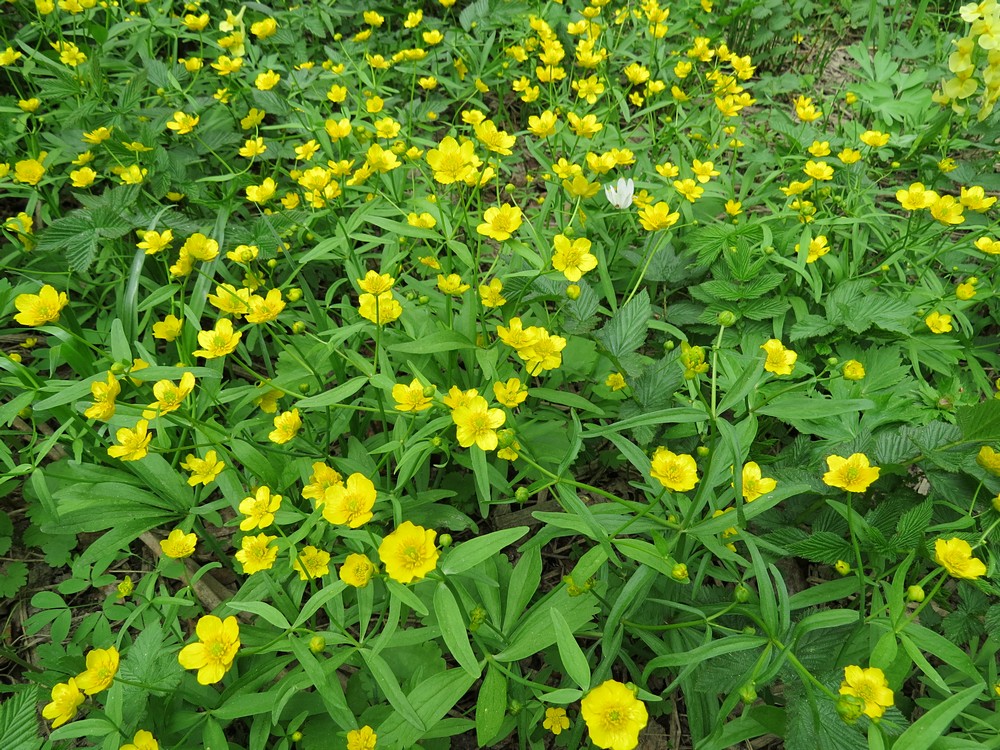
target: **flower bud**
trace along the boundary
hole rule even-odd
[[[840,575],[845,576],[851,572],[851,568],[850,564],[842,560],[838,560],[834,566],[835,569]]]
[[[422,393],[425,398],[433,398],[436,392],[436,386],[432,385],[424,386]]]
[[[302,298],[303,294],[302,290],[299,288],[291,288],[286,292],[286,297],[289,302],[297,302]]]
[[[523,708],[523,704],[519,700],[515,699],[510,699],[508,706],[508,712],[511,716],[515,716],[520,713]]]
[[[925,600],[925,593],[923,588],[918,585],[910,585],[906,592],[906,598],[910,601],[919,603]]]
[[[682,563],[677,563],[672,567],[671,574],[673,579],[679,582],[687,582],[689,579],[689,573],[686,564]]]
[[[109,368],[113,375],[120,375],[126,371],[126,367],[123,363],[119,362],[114,362]]]
[[[426,305],[430,301],[430,297],[427,295],[420,295],[417,299],[417,303],[420,305]]]
[[[507,428],[505,429],[497,430],[498,444],[498,448],[503,449],[511,447],[515,441],[516,435],[514,430]]]
[[[310,651],[316,654],[322,653],[326,647],[325,639],[319,635],[313,635],[309,642],[309,647]]]
[[[750,598],[750,591],[748,587],[741,583],[735,587],[733,596],[736,602],[741,603],[746,603]]]
[[[566,287],[566,296],[571,300],[577,300],[580,296],[581,292],[581,288],[576,284],[572,284]]]
[[[992,499],[992,505],[995,511],[1000,512],[1000,494]]]
[[[438,540],[439,546],[443,549],[450,547],[453,543],[453,539],[452,535],[447,533],[443,533],[438,536]]]
[[[705,457],[710,456],[711,450],[708,446],[700,445],[696,447],[696,452],[699,457]]]
[[[522,486],[517,488],[515,492],[515,500],[519,503],[526,503],[530,498],[530,493],[527,488]]]
[[[664,349],[667,351],[671,351],[675,348],[676,344],[673,340],[669,340],[664,343]]]
[[[740,697],[743,703],[749,705],[755,702],[758,696],[755,687],[755,682],[751,680],[743,685],[739,690]]]
[[[277,260],[272,258],[272,259],[268,260],[266,264],[269,269],[274,269],[277,265]]]
[[[299,731],[292,732],[291,738],[292,742],[300,742],[303,738],[303,733]]]
[[[470,623],[468,628],[470,632],[476,632],[484,621],[486,620],[487,614],[486,610],[480,606],[475,606],[470,613]]]
[[[729,310],[725,310],[718,313],[717,319],[720,326],[728,327],[734,325],[737,320],[736,314]]]
[[[133,582],[130,576],[126,576],[117,586],[117,599],[123,599],[127,597],[133,592],[134,588]]]
[[[307,394],[310,390],[310,384],[303,382],[298,385],[299,392],[303,394]]]
[[[29,419],[33,414],[33,408],[30,406],[25,406],[18,412],[18,416],[22,419]]]
[[[301,321],[295,321],[292,326],[291,329],[294,334],[302,334],[306,329],[306,322],[299,320]]]
[[[836,357],[828,357],[826,361],[827,365],[831,367],[836,367],[839,363],[839,359]]]

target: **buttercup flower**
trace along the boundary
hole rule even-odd
[[[79,707],[85,699],[84,695],[79,689],[75,679],[71,678],[65,683],[59,683],[52,688],[51,695],[51,702],[44,707],[42,713],[43,717],[51,721],[53,730],[74,718]]]
[[[352,553],[347,556],[339,571],[339,577],[345,583],[356,588],[363,588],[368,584],[375,570],[375,567],[371,560],[364,554]]]
[[[148,421],[140,420],[133,429],[123,428],[116,431],[116,439],[119,445],[110,446],[107,450],[109,456],[125,461],[140,460],[148,454],[148,446],[153,435],[148,432]]]
[[[87,695],[93,695],[110,687],[118,670],[119,664],[119,651],[113,646],[106,649],[93,649],[86,656],[86,671],[76,676],[76,686]]]
[[[823,482],[830,486],[857,493],[866,491],[871,484],[878,479],[881,468],[870,466],[868,457],[862,453],[856,453],[845,459],[837,455],[828,456],[826,460],[829,470],[823,477]]]
[[[347,525],[351,528],[357,528],[368,522],[373,516],[372,510],[377,496],[375,485],[369,478],[359,473],[353,473],[347,478],[346,483],[335,484],[324,492],[323,516],[329,523],[337,525]]]
[[[552,258],[552,264],[555,269],[562,272],[567,280],[574,282],[580,281],[583,274],[597,267],[598,263],[597,258],[590,253],[591,243],[589,239],[581,237],[572,240],[563,234],[557,234],[554,239],[554,252]]]
[[[947,333],[953,331],[952,320],[952,316],[948,314],[942,314],[936,311],[932,311],[925,319],[925,323],[932,333],[937,334]]]
[[[569,718],[567,717],[565,709],[561,708],[553,708],[551,707],[546,709],[545,716],[543,723],[543,728],[547,729],[557,736],[563,731],[569,728],[570,724]]]
[[[765,350],[767,354],[764,369],[769,372],[779,375],[789,375],[793,372],[794,365],[797,359],[797,353],[787,348],[777,339],[771,339],[766,342],[760,348]]]
[[[94,402],[84,413],[85,418],[102,421],[108,421],[116,412],[116,399],[121,390],[119,383],[113,372],[107,371],[105,381],[93,381],[90,387]]]
[[[199,620],[195,630],[200,642],[187,645],[178,653],[178,660],[183,669],[198,670],[197,679],[200,684],[205,685],[218,683],[230,669],[240,646],[238,622],[235,617],[229,615],[224,621],[213,615],[206,615]]]
[[[755,462],[751,461],[744,464],[741,474],[742,476],[742,493],[745,500],[749,503],[766,494],[774,490],[777,484],[776,479],[763,477],[759,465]]]
[[[273,566],[277,556],[277,548],[269,545],[278,537],[262,533],[254,537],[247,536],[242,539],[240,550],[236,552],[235,557],[243,566],[244,573],[250,575],[269,569]]]
[[[153,387],[154,395],[157,400],[146,408],[142,414],[144,419],[150,419],[170,413],[178,409],[185,398],[193,391],[195,384],[195,378],[193,374],[186,371],[177,385],[167,379],[158,381]]]
[[[666,488],[676,492],[684,492],[693,489],[700,480],[697,474],[697,466],[693,456],[686,454],[676,454],[661,446],[656,449],[652,458],[651,474],[652,478],[656,479]]]
[[[844,363],[842,367],[842,373],[845,379],[855,381],[861,380],[865,377],[866,372],[862,363],[852,359]]]
[[[274,515],[279,509],[283,499],[281,495],[273,494],[268,486],[260,486],[254,496],[244,498],[239,505],[239,512],[245,516],[240,525],[241,531],[250,531],[254,529],[263,529],[271,525],[274,521]]]
[[[159,750],[159,745],[152,733],[146,730],[139,730],[134,735],[132,743],[125,744],[118,750]]]
[[[66,292],[58,292],[50,285],[46,284],[42,286],[38,294],[20,294],[15,299],[15,306],[19,312],[13,319],[17,322],[28,327],[38,327],[59,320],[61,310],[68,304],[68,298]]]
[[[304,486],[302,493],[303,499],[312,499],[320,507],[325,501],[325,494],[328,489],[342,482],[341,474],[323,462],[313,462],[312,467],[313,472],[310,478],[310,482]]]
[[[613,750],[632,750],[637,747],[639,733],[648,723],[648,713],[643,702],[639,700],[628,686],[615,680],[608,680],[592,690],[581,700],[581,713],[586,723],[591,741],[598,747]]]
[[[318,578],[326,575],[329,571],[330,554],[313,546],[306,546],[293,558],[293,569],[299,573],[300,580],[306,580]]]
[[[186,480],[190,486],[207,485],[212,482],[225,467],[225,463],[217,458],[216,451],[211,450],[206,453],[204,458],[200,458],[193,454],[188,454],[180,466],[190,472],[191,476]]]
[[[953,577],[963,579],[976,579],[986,574],[987,568],[981,560],[972,556],[972,549],[968,542],[959,538],[952,538],[947,540],[940,538],[935,541],[935,561],[944,568]]]
[[[379,557],[385,568],[386,573],[395,581],[405,584],[420,580],[436,568],[439,553],[434,544],[436,531],[414,525],[409,521],[405,521],[394,531],[385,537],[378,550]]]
[[[501,410],[495,408],[491,409],[486,399],[480,396],[475,396],[466,403],[453,410],[452,418],[457,427],[457,438],[461,446],[468,448],[475,444],[482,450],[487,451],[495,450],[498,444],[497,429],[503,425],[506,419],[506,414]]]
[[[302,421],[299,415],[298,408],[283,412],[273,418],[274,429],[268,435],[269,440],[277,444],[284,444],[292,440],[298,433],[302,426]]]
[[[347,750],[375,750],[376,746],[377,735],[370,726],[366,725],[359,729],[351,730],[347,733]]]
[[[645,230],[650,231],[654,231],[671,228],[680,218],[679,212],[670,213],[670,208],[668,204],[662,201],[652,205],[648,206],[639,211],[639,215],[640,223]]]
[[[217,321],[214,330],[200,331],[198,335],[198,343],[202,348],[195,351],[192,355],[202,357],[206,359],[212,359],[222,357],[234,351],[242,336],[242,332],[234,331],[232,323],[228,318],[222,318]]]
[[[888,683],[882,670],[877,668],[863,668],[853,665],[845,668],[844,679],[839,690],[840,695],[854,696],[864,701],[863,713],[873,719],[879,719],[884,713],[886,708],[891,707],[894,703],[893,691],[888,687]]]
[[[193,533],[186,533],[180,529],[173,529],[167,537],[159,542],[162,551],[165,556],[174,559],[180,559],[188,557],[193,554],[197,543],[197,536]]]
[[[509,239],[522,223],[522,214],[520,208],[505,203],[499,207],[491,207],[484,212],[484,222],[477,226],[477,233],[498,241],[503,241]]]

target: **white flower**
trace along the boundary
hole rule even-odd
[[[616,183],[607,184],[604,187],[605,194],[609,202],[617,209],[625,209],[631,206],[635,190],[634,182],[632,178],[619,178]]]

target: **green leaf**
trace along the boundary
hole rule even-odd
[[[979,684],[964,690],[947,698],[930,709],[898,737],[894,746],[908,750],[928,750],[936,740],[946,733],[956,717],[983,692],[983,686]]]
[[[468,632],[464,616],[460,609],[457,601],[446,583],[441,581],[435,589],[433,602],[436,617],[445,643],[451,654],[462,668],[472,676],[477,677],[481,674],[481,669],[469,641]]]
[[[453,331],[443,330],[423,336],[416,340],[389,345],[385,349],[391,353],[404,354],[428,354],[449,351],[475,348],[475,344],[463,335]]]
[[[558,608],[573,632],[579,630],[592,619],[597,610],[596,605],[592,599],[584,596],[570,597],[565,586],[562,586],[534,605],[522,619],[508,639],[509,646],[495,656],[497,661],[508,662],[517,661],[540,652],[556,642],[556,635],[553,629],[550,610]]]
[[[273,606],[264,602],[250,601],[236,602],[231,600],[226,603],[230,608],[239,611],[252,613],[257,615],[272,625],[284,631],[290,630],[292,626],[281,612]]]
[[[418,686],[411,691],[408,698],[423,726],[435,727],[469,690],[476,679],[463,670],[451,669],[433,675],[421,681]],[[413,748],[427,731],[406,720],[398,711],[388,717],[377,729],[380,743],[385,742],[386,747]]]
[[[490,665],[481,686],[477,700],[475,716],[477,744],[481,747],[487,747],[500,730],[506,713],[507,701],[507,678],[497,667]]]
[[[766,404],[755,409],[756,413],[775,417],[784,420],[818,420],[837,415],[861,411],[875,408],[875,403],[868,399],[837,399],[790,394],[778,397]]]
[[[817,563],[834,564],[839,560],[846,560],[851,558],[851,547],[847,540],[836,534],[826,531],[817,531],[806,539],[787,545],[788,550],[793,554]]]
[[[336,670],[342,662],[335,659],[326,660],[322,665],[309,649],[305,639],[293,634],[289,634],[287,641],[291,650],[311,681],[313,687],[319,695],[330,716],[341,729],[352,729],[356,727],[356,720],[348,705]],[[387,671],[388,669],[383,660],[378,659]],[[390,678],[395,682],[390,670]],[[367,652],[362,649],[362,656]],[[397,682],[395,689],[399,690]]]
[[[447,575],[452,575],[466,571],[483,561],[494,556],[506,547],[516,542],[529,532],[530,528],[526,526],[521,526],[495,532],[463,542],[456,546],[445,557],[440,566],[441,571]]]
[[[596,406],[584,397],[574,393],[548,388],[542,388],[529,388],[528,396],[552,403],[579,409],[591,412],[598,416],[604,416],[603,410]]]
[[[174,655],[164,647],[164,633],[160,623],[153,623],[144,627],[129,649],[121,664],[121,673],[123,678],[140,685],[145,689],[152,692],[167,692],[179,684],[183,671]]]
[[[417,714],[409,700],[402,690],[392,670],[383,658],[369,649],[360,649],[360,653],[372,676],[393,708],[410,724],[421,732],[425,732],[427,728],[420,716]]]
[[[961,407],[956,410],[956,421],[962,432],[963,438],[968,441],[983,442],[991,442],[1000,440],[1000,400],[990,399],[974,406]]]
[[[645,343],[651,311],[648,291],[643,289],[618,311],[601,329],[594,334],[595,339],[613,356],[619,359],[636,350]]]
[[[36,750],[43,743],[38,731],[37,706],[37,688],[32,686],[16,693],[0,705],[0,746],[5,750]]]
[[[578,643],[571,628],[562,615],[557,609],[550,609],[550,615],[556,636],[556,642],[562,663],[568,676],[584,691],[589,690],[591,679],[591,671],[587,658]]]
[[[524,550],[513,570],[510,579],[504,611],[503,626],[503,634],[509,634],[514,623],[518,622],[533,596],[538,590],[541,578],[542,566],[541,551],[539,546],[531,546]],[[998,605],[998,614],[1000,614],[1000,605]]]
[[[368,377],[357,376],[318,395],[302,399],[296,402],[296,406],[300,408],[319,408],[341,403],[352,396],[364,387],[369,381]]]
[[[19,591],[27,584],[28,567],[24,562],[16,561],[12,561],[3,564],[0,577],[0,598],[10,599],[16,596]]]

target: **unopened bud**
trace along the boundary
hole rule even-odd
[[[309,642],[309,647],[310,651],[316,654],[322,653],[326,647],[325,639],[319,635],[313,635]]]
[[[438,536],[438,542],[441,548],[446,548],[450,547],[453,543],[453,538],[451,534],[447,533],[443,533]]]
[[[306,323],[303,321],[295,321],[292,325],[292,332],[295,334],[302,334],[306,329]]]
[[[523,503],[527,502],[530,498],[530,493],[527,488],[522,486],[517,488],[515,492],[515,500],[519,503]]]
[[[571,300],[577,300],[580,296],[581,292],[581,288],[576,284],[570,284],[566,289],[566,296]]]
[[[925,593],[923,588],[918,585],[910,585],[906,592],[906,596],[909,601],[920,603],[925,600]]]
[[[724,310],[718,314],[717,318],[718,322],[721,326],[728,327],[734,325],[737,320],[736,314],[728,310]]]
[[[700,445],[696,447],[696,452],[699,457],[705,457],[710,456],[711,450],[708,446]]]
[[[856,723],[864,711],[865,705],[865,701],[853,695],[841,695],[836,704],[836,710],[841,719],[847,724],[852,725]]]
[[[746,603],[750,598],[750,590],[744,584],[740,583],[735,587],[733,596],[735,600],[740,603]]]
[[[297,302],[302,298],[303,294],[302,290],[299,288],[292,288],[287,291],[286,296],[287,300],[291,302]]]
[[[677,563],[672,568],[671,575],[674,580],[681,582],[685,582],[689,580],[689,573],[686,564],[682,563]]]
[[[310,390],[310,384],[303,382],[298,385],[299,392],[303,394],[307,394]]]
[[[754,703],[757,699],[758,695],[755,689],[755,684],[752,680],[743,685],[739,690],[740,697],[743,703],[748,705]]]
[[[299,731],[294,731],[291,736],[291,740],[294,742],[300,742],[303,738],[303,733]]]

